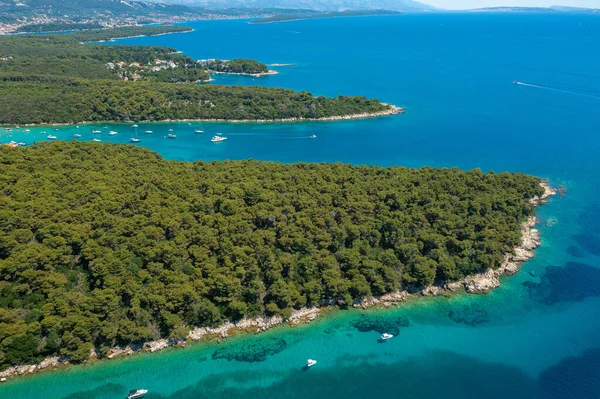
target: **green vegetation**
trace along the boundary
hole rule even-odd
[[[231,73],[254,74],[259,74],[268,72],[268,68],[265,64],[258,62],[254,60],[244,59],[233,59],[235,60],[226,61],[216,60],[208,64],[208,68],[213,71],[224,73]]]
[[[344,97],[332,98],[316,97],[309,93],[281,89],[258,87],[202,86],[188,83],[209,80],[209,70],[243,73],[260,73],[268,71],[267,66],[254,60],[238,59],[230,61],[198,61],[179,53],[173,48],[153,46],[110,46],[98,44],[82,44],[87,41],[108,40],[115,37],[189,30],[185,27],[130,27],[111,30],[89,31],[60,35],[0,36],[0,89],[3,99],[0,109],[0,124],[53,123],[75,123],[87,121],[157,121],[169,119],[232,119],[270,120],[290,118],[319,118],[385,111],[390,106],[362,97]]]
[[[318,11],[307,9],[300,9],[298,10],[280,10],[272,16],[262,18],[249,22],[252,24],[259,24],[299,20],[325,18],[361,16],[378,16],[397,15],[401,14],[400,12],[384,10],[356,10],[334,11]]]
[[[0,203],[0,366],[35,362],[44,356],[60,353],[77,362],[87,358],[93,346],[103,355],[113,345],[140,342],[161,337],[183,338],[192,326],[213,326],[222,322],[265,313],[289,315],[292,309],[333,298],[350,303],[353,299],[455,279],[498,265],[520,240],[520,222],[534,211],[528,199],[541,192],[539,179],[521,174],[465,172],[454,169],[412,169],[323,164],[284,164],[250,161],[205,162],[183,163],[164,160],[148,150],[125,145],[56,142],[16,149],[0,148],[0,188],[3,199]]]
[[[224,120],[257,119],[273,120],[287,118],[320,118],[336,115],[348,115],[363,112],[378,112],[388,108],[378,101],[359,97],[342,97],[334,98],[316,97],[306,92],[295,92],[291,90],[260,87],[201,85],[186,84],[182,85],[154,82],[129,82],[114,80],[85,80],[55,79],[43,77],[12,79],[0,76],[0,91],[4,94],[0,112],[0,124],[55,123],[77,123],[85,121],[150,121],[196,119],[220,119]]]
[[[107,41],[118,38],[141,36],[150,36],[173,33],[180,33],[189,32],[193,30],[192,28],[184,26],[175,26],[163,25],[161,26],[130,26],[99,30],[94,30],[72,33],[69,37],[81,42],[103,41]]]
[[[32,24],[19,27],[16,31],[16,33],[43,32],[75,31],[82,30],[96,29],[100,29],[103,27],[98,23],[80,23],[58,22],[49,22],[51,23]]]

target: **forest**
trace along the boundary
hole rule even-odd
[[[0,147],[0,188],[3,199],[0,203],[0,365],[31,364],[48,355],[61,354],[76,362],[86,359],[94,347],[101,357],[113,345],[142,342],[163,337],[181,340],[193,326],[215,326],[225,321],[264,314],[289,315],[293,309],[334,298],[346,305],[359,298],[448,281],[501,265],[504,255],[520,242],[520,223],[534,212],[528,200],[542,192],[539,179],[528,175],[449,169],[358,166],[339,164],[284,164],[249,160],[184,163],[164,160],[156,153],[135,146],[76,142],[54,142],[19,148]]]
[[[121,36],[187,31],[188,27],[160,26],[144,26],[48,35],[0,36],[0,90],[4,99],[0,108],[0,124],[80,123],[86,121],[155,121],[180,119],[271,120],[290,118],[319,118],[386,111],[391,106],[363,97],[339,96],[335,98],[316,97],[309,93],[275,88],[195,84],[209,80],[209,71],[256,74],[268,71],[267,65],[253,60],[237,59],[229,61],[214,60],[199,62],[168,47],[83,44],[88,41],[107,40]]]

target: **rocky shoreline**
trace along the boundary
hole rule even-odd
[[[217,119],[169,119],[154,121],[137,121],[137,123],[146,124],[165,123],[194,122],[235,123],[281,123],[304,122],[335,121],[347,120],[364,119],[403,114],[407,110],[404,108],[384,103],[382,104],[391,108],[379,112],[355,114],[340,116],[333,116],[318,118],[306,118],[300,117],[276,119],[251,119],[239,120]],[[18,126],[31,127],[53,126],[51,127],[62,126],[91,125],[108,124],[113,124],[134,123],[134,121],[114,121],[107,120],[103,121],[86,121],[70,123],[60,123],[38,124],[34,123],[20,124]],[[13,124],[0,124],[0,126],[9,127],[16,126]]]
[[[268,70],[267,72],[253,73],[244,73],[226,72],[222,72],[209,70],[208,73],[211,74],[216,74],[235,75],[246,76],[255,77],[259,77],[275,75],[279,74],[280,73],[274,70]]]
[[[510,275],[517,273],[522,263],[535,256],[533,250],[541,245],[539,230],[534,228],[537,220],[535,216],[531,216],[521,226],[522,235],[521,244],[514,248],[514,254],[506,254],[504,262],[498,269],[489,269],[484,272],[466,277],[458,281],[438,285],[430,286],[420,290],[410,291],[406,290],[386,294],[377,298],[373,297],[354,302],[353,307],[366,309],[370,307],[379,306],[387,307],[421,296],[431,296],[448,295],[462,290],[474,294],[485,294],[500,286],[500,277],[505,274]],[[325,306],[346,305],[340,300],[331,299],[322,303],[320,307],[304,308],[294,311],[290,317],[284,320],[281,316],[265,317],[259,317],[252,319],[243,319],[235,323],[229,322],[216,328],[200,327],[191,330],[185,340],[174,340],[162,339],[141,344],[111,348],[104,357],[108,359],[132,355],[139,352],[156,352],[172,346],[185,347],[187,343],[210,338],[224,339],[238,332],[248,332],[259,333],[286,323],[293,326],[303,322],[307,323],[317,318]],[[8,378],[35,373],[46,370],[53,370],[70,365],[68,358],[56,356],[48,358],[37,364],[33,365],[14,366],[0,372],[0,382],[5,382]],[[544,192],[541,197],[535,197],[530,200],[531,204],[535,206],[547,203],[547,198],[557,194],[546,182],[541,182]],[[89,359],[98,359],[98,354],[93,349]]]

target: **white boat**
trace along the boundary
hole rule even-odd
[[[199,134],[204,133],[204,130],[198,129],[197,128],[194,132],[197,134]]]
[[[171,134],[171,133],[167,135],[167,138],[170,139],[175,139],[176,137],[176,135],[175,134]]]
[[[211,142],[221,142],[227,140],[227,137],[223,137],[223,136],[216,135],[211,138]]]
[[[173,129],[170,129],[167,131],[172,132],[173,132]]]
[[[60,129],[56,128],[53,130],[57,131]]]
[[[127,398],[128,399],[138,399],[143,397],[143,396],[149,391],[144,389],[141,389],[137,390],[131,390],[128,395]]]
[[[313,135],[310,136],[311,139],[317,138],[317,136],[313,134]]]
[[[307,368],[311,367],[317,363],[317,361],[312,359],[308,359],[307,362],[306,366]]]
[[[99,130],[92,130],[92,133],[95,134],[99,134],[102,132]]]
[[[382,340],[386,340],[390,339],[394,337],[394,335],[386,333],[383,333],[380,338]]]
[[[110,130],[109,135],[113,136],[118,134],[119,133],[115,131],[111,131]]]
[[[141,139],[135,138],[131,138],[130,141],[135,143],[140,142],[141,142]]]
[[[56,139],[57,137],[53,135],[49,135],[48,134],[47,139]]]
[[[97,142],[101,142],[101,140],[99,139],[94,138],[92,141]]]
[[[30,129],[25,129],[24,131],[25,133],[29,133],[30,131]]]
[[[79,134],[74,134],[75,139],[76,138],[78,138],[83,137]]]
[[[146,129],[145,134],[153,134],[153,131],[149,130],[147,130]]]
[[[131,126],[134,128],[137,128],[138,126],[139,125],[135,124]]]

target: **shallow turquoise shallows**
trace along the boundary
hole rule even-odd
[[[501,288],[485,296],[465,295],[453,298],[423,298],[394,310],[338,311],[306,326],[277,328],[264,334],[232,338],[219,345],[202,344],[119,360],[105,361],[10,381],[0,385],[0,398],[28,399],[124,399],[129,389],[148,388],[147,399],[228,398],[420,398],[597,398],[600,394],[600,204],[600,16],[535,14],[452,14],[330,19],[250,26],[246,21],[194,21],[194,33],[122,40],[116,44],[152,44],[173,46],[196,58],[253,58],[268,63],[294,63],[293,67],[276,67],[281,74],[262,78],[217,76],[214,83],[267,85],[309,91],[317,95],[361,94],[408,108],[405,115],[360,121],[283,124],[204,124],[205,134],[194,134],[197,124],[169,124],[107,125],[53,128],[37,127],[28,132],[1,132],[0,142],[24,141],[30,144],[52,134],[61,139],[71,139],[76,132],[89,142],[95,135],[104,142],[129,142],[133,136],[141,139],[140,145],[157,151],[170,160],[256,159],[287,162],[345,162],[360,164],[478,168],[488,171],[520,171],[549,178],[553,184],[566,184],[568,194],[537,210],[544,244],[516,276],[504,278]],[[384,343],[377,342],[380,330],[399,331],[398,336]],[[229,139],[216,145],[209,138],[219,131]],[[309,371],[301,370],[308,357],[319,360]],[[548,218],[559,220],[551,227],[545,226]],[[164,138],[172,128],[177,139]],[[119,131],[117,136],[108,136],[108,130]],[[91,129],[103,130],[92,136]]]

